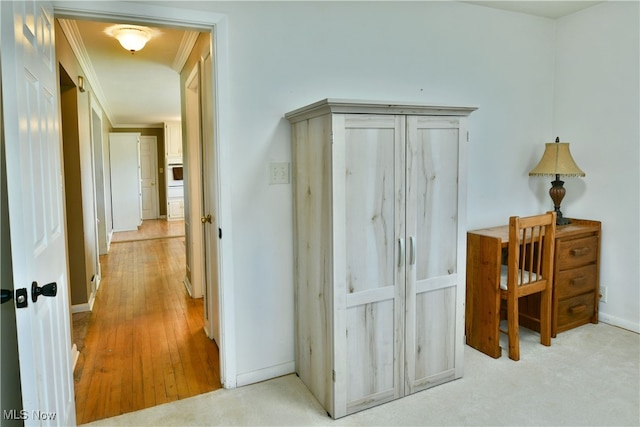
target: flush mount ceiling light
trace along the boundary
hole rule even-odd
[[[116,25],[108,28],[105,32],[118,40],[122,47],[133,53],[142,49],[151,38],[152,34],[152,30],[146,27],[133,25]]]

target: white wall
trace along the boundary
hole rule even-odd
[[[640,225],[640,118],[639,83],[640,79],[639,2],[612,2],[598,5],[559,20],[557,24],[556,71],[553,134],[571,143],[571,151],[576,161],[586,174],[585,178],[565,178],[567,194],[563,203],[563,212],[569,216],[602,220],[601,286],[608,286],[607,303],[600,303],[600,320],[640,332]]]
[[[557,72],[556,36],[560,43],[570,43],[575,30],[580,38],[588,32],[586,23],[572,27],[569,19],[557,21],[456,2],[180,2],[180,6],[228,15],[229,83],[228,139],[232,176],[227,178],[232,200],[234,284],[238,386],[293,370],[293,307],[292,190],[290,185],[268,185],[268,163],[291,160],[290,126],[282,115],[291,110],[326,97],[441,103],[480,107],[470,118],[471,141],[469,157],[468,229],[507,223],[509,215],[528,215],[548,210],[548,182],[528,178],[528,171],[537,163],[545,142],[551,142],[558,132],[567,139],[587,144],[581,135],[571,132],[560,101],[573,96],[554,96],[554,90],[568,78]],[[604,184],[582,150],[576,145],[573,149],[575,157],[587,173],[587,179],[567,183],[568,195],[563,205],[568,215],[605,220],[604,252],[612,250],[614,224],[576,198],[581,194],[595,201],[606,196],[597,192]],[[628,258],[636,264],[619,275],[637,294],[637,222],[625,219],[635,231],[624,241],[632,248]],[[628,215],[638,217],[637,187],[635,197],[620,201],[615,209],[631,211]],[[603,256],[603,280],[613,280],[612,269],[625,269],[611,264],[614,254]],[[637,324],[638,306],[609,313]],[[637,164],[637,134],[630,158]],[[608,3],[598,13],[610,11]],[[611,299],[619,291],[612,289]]]
[[[293,307],[292,190],[290,185],[268,185],[268,162],[291,160],[290,124],[282,118],[286,112],[326,97],[410,101],[478,106],[470,121],[472,140],[470,149],[469,226],[474,228],[505,223],[510,214],[525,214],[539,209],[535,199],[528,190],[528,171],[535,163],[540,144],[551,137],[553,91],[554,23],[550,20],[458,3],[430,2],[400,3],[357,2],[231,3],[199,2],[190,6],[228,14],[230,75],[231,121],[232,200],[238,385],[293,370]]]

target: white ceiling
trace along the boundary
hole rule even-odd
[[[160,126],[164,121],[180,120],[180,101],[179,72],[199,33],[180,29],[162,28],[153,28],[155,34],[142,51],[132,54],[121,47],[117,41],[103,31],[114,23],[60,19],[61,26],[83,68],[95,94],[114,127],[147,127]],[[465,1],[471,4],[556,19],[600,3],[599,1]]]
[[[524,0],[516,0],[512,1],[464,1],[467,3],[510,11],[538,16],[547,18],[556,19],[576,12],[603,2],[601,1],[579,1],[571,0],[567,1],[549,0],[526,1]]]
[[[61,19],[60,23],[85,72],[95,94],[114,127],[142,127],[157,126],[166,121],[180,120],[180,101],[179,72],[199,33],[179,29],[161,28],[152,28],[154,35],[143,49],[133,54],[121,47],[117,40],[104,32],[114,23]]]

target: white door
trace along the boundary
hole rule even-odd
[[[95,184],[96,215],[97,219],[98,253],[101,255],[107,254],[109,247],[107,221],[106,184],[105,182],[108,178],[105,169],[104,150],[102,126],[102,110],[92,95],[91,100],[91,108],[90,112],[91,116],[91,132],[93,156]]]
[[[113,231],[136,231],[142,222],[141,201],[139,146],[139,133],[109,133],[110,147],[111,189]]]
[[[3,111],[3,125],[5,134],[6,164],[14,287],[16,292],[14,303],[21,300],[27,305],[23,308],[16,308],[16,315],[22,398],[26,425],[75,425],[75,411],[71,353],[70,322],[61,161],[56,70],[53,9],[50,3],[28,2],[0,2],[1,27]],[[57,286],[57,296],[40,296],[33,302],[32,283],[42,286],[55,282]]]
[[[205,277],[206,329],[210,338],[214,339],[216,343],[220,346],[220,323],[219,276],[218,259],[220,236],[221,231],[217,220],[218,180],[217,174],[218,170],[217,164],[214,125],[215,113],[213,109],[213,90],[211,83],[213,79],[213,70],[212,57],[210,54],[203,60],[201,101],[204,132],[202,134],[202,149],[203,169],[202,173],[203,187],[203,212],[206,219],[211,214],[211,221],[206,223],[204,229],[204,249]]]
[[[154,136],[140,136],[140,174],[142,205],[142,220],[158,219],[158,201],[157,178],[157,138]]]
[[[186,138],[184,162],[185,173],[184,200],[185,235],[187,246],[186,282],[191,296],[195,298],[205,297],[204,274],[204,261],[205,257],[203,245],[203,232],[204,228],[202,198],[201,134],[199,65],[196,64],[188,75],[184,87],[186,110],[185,122],[186,128]],[[208,316],[206,303],[204,317]],[[188,71],[184,70],[183,75]]]

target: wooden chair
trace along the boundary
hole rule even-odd
[[[511,217],[509,223],[509,237],[507,265],[502,266],[500,298],[506,302],[507,331],[502,331],[508,334],[509,357],[516,361],[520,359],[519,340],[519,299],[532,294],[540,293],[540,343],[547,346],[551,345],[552,293],[552,281],[556,223],[556,215],[554,211],[546,214],[527,217]]]

